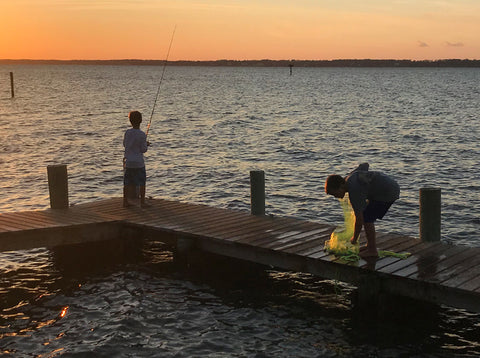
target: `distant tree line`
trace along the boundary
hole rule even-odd
[[[362,59],[317,60],[271,60],[265,59],[263,60],[242,60],[244,61],[232,60],[202,61],[181,61],[169,62],[169,65],[210,66],[263,67],[287,67],[292,65],[295,67],[480,67],[480,60],[457,59],[437,60],[433,61],[425,60],[420,61],[414,60],[395,60],[391,59],[384,60]]]
[[[286,67],[290,66],[299,67],[480,67],[480,60],[460,59],[426,60],[403,60],[385,59],[381,60],[371,59],[348,59],[326,60],[271,60],[267,59],[257,60],[223,60],[205,61],[168,61],[168,66],[212,66],[235,67]],[[144,60],[134,59],[112,60],[17,60],[0,60],[0,64],[60,64],[83,65],[133,65],[156,66],[163,65],[165,60]]]

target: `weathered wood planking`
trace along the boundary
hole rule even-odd
[[[162,241],[166,238],[165,234],[178,238],[188,238],[198,248],[215,253],[275,266],[279,268],[309,272],[323,277],[358,284],[367,279],[377,280],[384,291],[434,302],[447,304],[480,312],[480,248],[470,248],[439,243],[422,242],[415,238],[385,233],[378,233],[377,242],[379,249],[397,252],[409,252],[413,255],[406,259],[392,257],[349,263],[324,251],[324,245],[333,230],[333,226],[286,217],[253,216],[245,212],[210,207],[202,205],[163,200],[151,200],[152,207],[143,209],[137,207],[123,208],[121,198],[116,198],[78,205],[68,209],[19,212],[0,214],[0,251],[46,247],[138,235],[142,231]],[[361,235],[361,243],[366,240]]]

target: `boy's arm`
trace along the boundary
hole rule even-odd
[[[147,136],[145,134],[144,140],[142,144],[141,151],[143,153],[147,152],[148,148],[149,143],[150,144],[147,140]]]
[[[363,212],[355,212],[355,220],[354,233],[352,238],[351,241],[354,244],[358,243],[357,242],[363,226],[364,222]]]

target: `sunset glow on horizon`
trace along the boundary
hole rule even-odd
[[[0,59],[57,59],[61,60],[152,59],[159,60],[165,57],[173,30],[177,26],[170,60],[206,60],[297,59],[314,60],[351,59],[397,59],[430,60],[457,58],[466,59],[480,59],[480,0],[369,0],[362,2],[355,0],[300,0],[296,1],[276,0],[255,1],[251,0],[119,0],[115,1],[105,0],[0,0]]]

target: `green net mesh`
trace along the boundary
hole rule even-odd
[[[349,200],[348,193],[346,193],[343,199],[338,199],[342,208],[344,216],[344,223],[336,228],[332,233],[329,240],[325,242],[324,250],[330,253],[340,257],[345,261],[354,262],[359,260],[359,246],[358,242],[354,245],[349,241],[353,237],[355,222],[355,215]],[[380,258],[388,256],[404,259],[408,258],[412,254],[408,253],[397,253],[392,251],[380,250],[379,249],[378,254]]]

